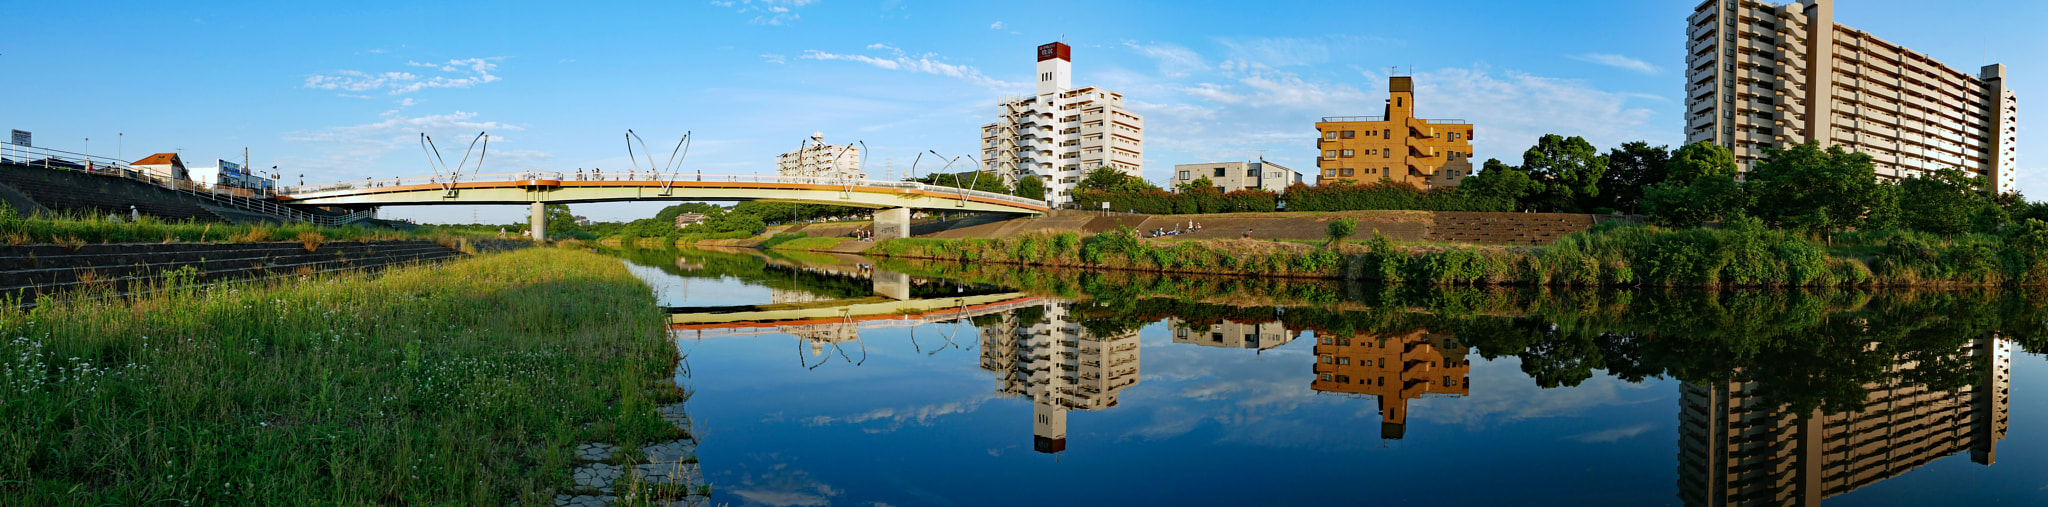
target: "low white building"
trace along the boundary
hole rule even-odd
[[[1205,177],[1209,179],[1220,192],[1227,192],[1248,189],[1263,189],[1277,194],[1285,190],[1288,186],[1304,183],[1302,175],[1298,172],[1271,162],[1261,160],[1253,162],[1232,162],[1176,165],[1171,185],[1175,188]]]
[[[810,142],[799,149],[777,156],[777,174],[784,176],[838,179],[867,179],[861,164],[861,147],[852,144],[836,145],[824,143],[822,131],[811,135]]]

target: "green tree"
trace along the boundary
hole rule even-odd
[[[1083,178],[1076,186],[1081,189],[1125,193],[1133,193],[1148,190],[1155,190],[1159,188],[1138,177],[1130,175],[1111,167],[1105,165],[1089,170]]]
[[[543,213],[545,217],[547,231],[552,235],[563,234],[578,230],[578,226],[575,223],[575,218],[566,204],[549,204],[544,206]]]
[[[1634,141],[1610,150],[1608,156],[1608,167],[1599,182],[1601,198],[1607,208],[1633,213],[1639,210],[1639,202],[1649,186],[1664,182],[1667,178],[1666,164],[1673,157],[1667,146],[1653,146],[1643,141]]]
[[[1766,148],[1766,159],[1755,165],[1749,174],[1745,188],[1752,197],[1751,214],[1776,227],[1831,237],[1833,232],[1863,225],[1866,215],[1884,199],[1882,186],[1876,181],[1873,159],[1868,154],[1848,152],[1837,146],[1823,150],[1813,141],[1786,149]]]
[[[948,173],[932,174],[908,180],[929,185],[960,188],[997,193],[1010,193],[1010,189],[1004,185],[1002,176],[990,171],[971,171],[960,173]]]
[[[1942,169],[1916,175],[1897,182],[1898,225],[1915,230],[1947,235],[1963,233],[1976,229],[1994,228],[2004,221],[2006,212],[1981,190],[1986,182],[1984,178],[1958,169]]]
[[[1044,199],[1047,188],[1042,180],[1036,176],[1027,175],[1018,181],[1016,188],[1016,196],[1032,199]]]
[[[1742,186],[1736,182],[1737,168],[1731,152],[1726,148],[1706,141],[1679,148],[1665,165],[1666,180],[1643,189],[1642,209],[1652,216],[1652,222],[1673,227],[1694,227],[1704,222],[1726,220],[1741,216],[1748,205]]]
[[[1177,190],[1182,193],[1218,193],[1214,182],[1207,176],[1203,176],[1179,186]]]
[[[1523,164],[1519,167],[1542,185],[1533,202],[1537,211],[1550,212],[1588,212],[1601,205],[1599,184],[1607,169],[1608,158],[1581,137],[1564,137],[1549,133],[1540,138],[1537,145],[1525,151]]]
[[[1471,199],[1498,202],[1500,211],[1516,211],[1529,209],[1529,199],[1540,191],[1541,185],[1526,172],[1495,159],[1489,159],[1482,164],[1482,170],[1461,182],[1457,190]]]

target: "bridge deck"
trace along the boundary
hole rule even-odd
[[[1043,213],[1049,209],[1042,200],[978,191],[885,180],[857,180],[751,175],[681,175],[667,180],[644,174],[631,178],[530,172],[465,176],[450,184],[437,177],[412,177],[284,188],[283,202],[310,205],[394,205],[570,203],[624,201],[741,201],[754,200],[825,204],[869,208],[914,208],[1013,213]]]

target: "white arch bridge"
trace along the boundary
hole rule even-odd
[[[530,204],[534,238],[545,239],[545,204],[639,201],[758,201],[829,205],[875,209],[875,236],[879,239],[908,237],[911,209],[1019,214],[1040,214],[1049,210],[1044,201],[1002,194],[900,181],[761,175],[679,174],[598,174],[531,172],[397,178],[286,187],[278,199],[289,204],[351,208],[393,205],[463,205]]]

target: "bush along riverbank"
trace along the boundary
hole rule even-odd
[[[1994,235],[1939,236],[1912,232],[1878,231],[1838,234],[1829,245],[1797,234],[1764,228],[1753,220],[1737,219],[1723,229],[1668,229],[1659,227],[1604,225],[1540,247],[1400,245],[1376,233],[1364,242],[1341,241],[1351,233],[1333,226],[1332,241],[1322,246],[1247,240],[1217,241],[1147,240],[1127,229],[1086,236],[1075,233],[1036,233],[1007,238],[950,240],[915,238],[882,241],[863,255],[948,261],[1184,273],[1298,277],[1451,285],[1654,286],[1717,287],[1746,286],[1912,286],[2041,285],[2048,281],[2048,224],[2030,219]]]
[[[0,313],[0,438],[0,504],[237,504],[244,503],[553,505],[556,493],[577,491],[572,475],[576,447],[589,442],[616,444],[633,461],[643,445],[682,437],[656,407],[681,401],[683,394],[670,379],[678,357],[660,332],[665,321],[648,288],[614,259],[594,253],[559,249],[527,249],[434,266],[399,269],[376,276],[347,275],[234,286],[171,288],[125,299],[60,303]]]

